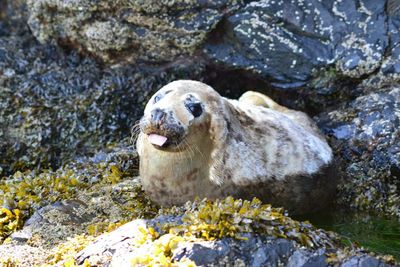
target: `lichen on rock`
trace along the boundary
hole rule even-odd
[[[69,239],[65,242],[59,245],[52,250],[46,260],[46,264],[42,266],[53,266],[59,262],[63,262],[63,266],[69,267],[76,266],[74,256],[79,252],[87,246],[91,242],[95,239],[93,236],[78,235]],[[85,261],[83,264],[83,267],[90,267],[89,261]]]
[[[399,192],[400,162],[400,134],[399,129],[400,111],[400,91],[397,84],[383,89],[379,92],[373,93],[360,97],[336,110],[322,114],[318,117],[319,125],[330,138],[338,157],[342,159],[342,170],[345,176],[339,188],[339,196],[338,201],[345,206],[400,217],[400,196]]]
[[[205,45],[205,51],[210,58],[225,66],[255,73],[270,81],[272,85],[279,88],[308,87],[313,73],[334,66],[339,73],[348,77],[357,78],[370,74],[379,68],[389,45],[388,26],[386,22],[388,16],[385,9],[385,1],[377,3],[350,1],[327,1],[323,2],[307,1],[288,2],[280,0],[274,1],[252,1],[227,18],[224,24],[219,25],[221,37]]]
[[[239,7],[242,1],[228,0],[207,3],[202,1],[194,0],[181,2],[177,1],[114,1],[103,0],[94,2],[85,0],[77,1],[62,1],[36,0],[27,2],[30,12],[29,24],[35,36],[42,42],[55,38],[59,43],[76,47],[87,51],[107,62],[125,61],[137,62],[144,61],[156,63],[165,62],[171,62],[179,56],[193,53],[205,40],[208,34],[226,13]]]

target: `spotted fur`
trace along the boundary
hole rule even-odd
[[[197,81],[179,80],[166,85],[156,93],[146,106],[138,139],[137,146],[140,157],[140,172],[144,188],[155,201],[164,205],[181,204],[196,197],[220,198],[229,195],[245,198],[257,197],[263,200],[288,209],[297,213],[304,213],[319,209],[327,204],[333,195],[336,183],[332,153],[331,149],[312,120],[304,113],[288,109],[279,105],[266,96],[255,92],[248,92],[238,101],[224,98],[209,86]],[[156,147],[150,143],[147,136],[153,128],[149,114],[154,108],[164,109],[168,115],[158,133],[167,135],[177,143],[167,148]],[[197,118],[190,114],[183,104],[189,95],[202,103],[204,114]],[[162,129],[180,129],[170,133]],[[157,96],[157,101],[152,100]]]

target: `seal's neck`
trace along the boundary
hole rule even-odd
[[[196,143],[192,142],[180,150],[172,152],[156,149],[144,136],[141,142],[144,149],[140,149],[140,171],[142,177],[144,175],[149,176],[161,176],[168,177],[168,180],[173,181],[173,180],[180,181],[186,178],[196,180],[209,180],[210,151],[212,142],[205,137],[197,139]]]
[[[145,138],[141,141],[140,156],[140,174],[143,187],[151,196],[155,201],[162,205],[178,204],[182,204],[189,200],[193,200],[196,196],[202,198],[211,195],[219,189],[210,179],[209,175],[210,165],[210,161],[209,142],[203,141],[202,143],[192,144],[181,151],[175,152],[162,151],[157,149]]]

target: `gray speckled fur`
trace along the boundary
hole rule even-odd
[[[142,130],[137,143],[140,157],[140,171],[144,188],[154,200],[164,205],[181,204],[196,197],[220,198],[229,195],[245,198],[257,197],[266,202],[270,202],[278,206],[282,206],[296,213],[304,213],[319,209],[328,203],[332,197],[336,183],[334,176],[330,175],[333,166],[332,151],[312,121],[303,113],[287,109],[278,105],[276,109],[267,108],[253,105],[246,101],[229,100],[222,97],[210,87],[202,83],[193,81],[175,81],[162,88],[159,92],[173,91],[154,104],[152,98],[146,106]],[[178,140],[186,140],[175,147],[168,149],[161,149],[151,144],[147,135],[153,131],[149,114],[155,107],[168,111],[169,116],[173,116],[176,123],[180,122],[184,129],[184,136],[180,136]],[[204,115],[194,119],[181,102],[188,94],[195,95],[204,106]],[[171,133],[161,130],[168,127],[161,127],[159,134],[167,136]]]

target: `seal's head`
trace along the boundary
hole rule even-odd
[[[141,127],[141,134],[144,134],[149,142],[157,149],[171,152],[184,150],[187,146],[202,142],[203,137],[207,136],[212,122],[212,118],[221,96],[209,86],[200,82],[187,80],[180,80],[168,84],[155,93],[147,104],[143,116],[140,123]]]

